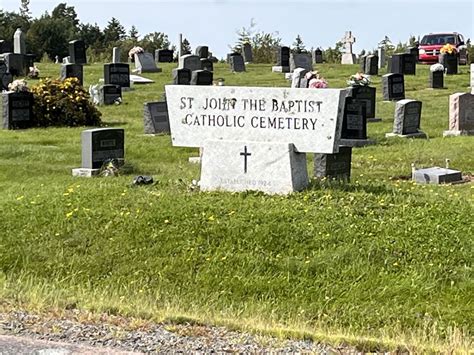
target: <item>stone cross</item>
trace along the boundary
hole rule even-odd
[[[352,46],[354,42],[355,44],[356,39],[357,38],[353,37],[351,31],[346,31],[345,33],[345,37],[341,40],[344,42],[345,50],[346,52],[344,53],[352,54]]]

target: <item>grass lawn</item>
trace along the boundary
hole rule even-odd
[[[0,304],[4,309],[19,307],[34,311],[60,310],[72,307],[158,321],[196,321],[282,336],[304,337],[336,344],[346,342],[367,350],[452,351],[462,353],[473,349],[474,310],[473,247],[473,183],[442,186],[417,185],[401,178],[410,174],[412,162],[419,167],[442,166],[448,157],[452,168],[474,173],[474,137],[441,137],[448,126],[448,95],[468,91],[469,69],[461,66],[459,75],[445,77],[446,90],[428,90],[429,66],[417,66],[417,76],[406,76],[406,97],[423,101],[421,128],[430,138],[425,140],[386,139],[384,134],[392,130],[395,103],[382,101],[381,76],[373,78],[373,86],[377,87],[377,115],[383,122],[368,124],[368,134],[378,145],[354,149],[351,184],[312,180],[309,189],[286,196],[270,196],[255,192],[235,193],[201,193],[192,187],[192,179],[199,179],[199,166],[188,163],[188,158],[197,154],[197,149],[172,147],[169,136],[143,136],[143,102],[159,100],[176,64],[163,64],[163,72],[143,75],[156,81],[123,94],[123,105],[102,107],[104,125],[126,129],[126,171],[117,178],[72,178],[70,169],[81,166],[80,132],[85,128],[56,128],[0,132]],[[216,64],[214,78],[224,77],[226,86],[290,86],[281,74],[271,73],[271,65],[248,65],[247,72],[232,74],[225,64]],[[332,88],[346,87],[346,79],[359,67],[326,64],[317,66]],[[85,86],[98,82],[104,72],[100,63],[84,67]],[[134,188],[130,186],[134,175],[153,175],[156,185]],[[60,65],[38,64],[42,77],[58,77]],[[314,166],[308,154],[308,170]]]

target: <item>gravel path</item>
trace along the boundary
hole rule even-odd
[[[105,347],[117,349],[118,353],[129,351],[145,353],[238,353],[302,353],[331,354],[354,353],[351,349],[333,348],[329,346],[311,341],[295,340],[280,340],[275,338],[258,336],[229,330],[220,327],[186,324],[165,324],[149,323],[137,329],[131,325],[128,319],[117,317],[108,317],[96,322],[78,322],[78,313],[71,312],[58,318],[47,316],[31,314],[23,311],[13,311],[8,313],[0,313],[0,334],[16,335],[44,340],[91,346]]]

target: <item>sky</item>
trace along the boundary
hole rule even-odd
[[[31,0],[29,6],[33,17],[38,17],[46,11],[50,13],[58,3],[65,2],[70,6],[74,6],[80,21],[84,23],[96,23],[103,29],[112,17],[117,18],[127,31],[134,25],[142,36],[151,32],[164,32],[172,43],[177,45],[180,32],[189,41],[193,49],[199,45],[207,45],[216,57],[223,58],[230,52],[229,46],[234,45],[238,38],[237,31],[243,27],[249,27],[252,18],[256,25],[256,30],[275,34],[282,39],[282,44],[290,46],[294,43],[296,36],[300,35],[306,48],[324,48],[333,47],[350,29],[357,40],[352,49],[357,55],[363,49],[372,51],[383,38],[387,35],[393,43],[406,42],[412,34],[417,37],[432,32],[458,32],[474,41],[474,0],[332,0],[285,0],[135,0]],[[7,11],[19,11],[20,0],[0,0],[0,7]]]

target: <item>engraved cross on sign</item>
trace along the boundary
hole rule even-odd
[[[250,154],[252,153],[247,152],[247,146],[244,146],[244,152],[240,152],[240,155],[243,156],[244,156],[244,173],[247,173],[247,157],[252,155]]]

